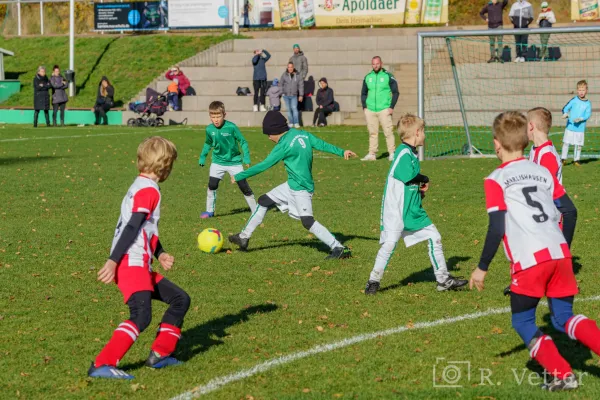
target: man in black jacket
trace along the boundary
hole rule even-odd
[[[503,0],[502,4],[495,0],[490,0],[489,3],[484,6],[480,12],[480,16],[488,23],[488,29],[493,30],[503,29],[503,9],[508,5],[508,0]],[[503,62],[501,58],[502,46],[503,43],[502,36],[489,36],[490,46],[490,58],[487,63],[498,62]],[[495,46],[497,41],[497,49]]]

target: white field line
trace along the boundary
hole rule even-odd
[[[175,131],[188,130],[188,128],[164,129],[149,129],[147,130],[139,131],[135,131],[115,133],[97,133],[74,135],[57,136],[35,137],[16,138],[6,139],[0,139],[0,143],[3,142],[15,142],[28,141],[43,140],[64,139],[87,138],[99,137],[114,136],[122,136],[145,133],[149,135],[155,132],[170,132]]]
[[[426,329],[434,327],[487,317],[493,315],[509,313],[511,307],[505,307],[501,308],[496,308],[485,311],[468,314],[426,322],[415,323],[412,327],[400,326],[393,328],[359,335],[339,341],[322,345],[318,345],[307,350],[294,353],[272,359],[262,363],[258,364],[251,368],[239,371],[232,374],[214,378],[205,384],[194,388],[171,399],[172,400],[185,400],[199,397],[203,395],[217,390],[227,385],[283,365],[314,355],[331,351],[369,340],[401,333],[407,331]],[[575,300],[578,302],[600,301],[600,295]],[[547,305],[546,301],[539,304]]]

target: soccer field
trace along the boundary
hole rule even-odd
[[[198,396],[209,399],[496,399],[600,399],[600,357],[552,329],[546,305],[538,310],[539,325],[553,336],[560,351],[580,375],[581,387],[574,393],[550,395],[539,390],[541,368],[529,359],[529,353],[511,327],[508,299],[501,292],[509,282],[509,265],[500,249],[486,279],[486,290],[437,293],[425,243],[407,249],[400,243],[382,281],[382,291],[372,298],[362,293],[378,250],[380,203],[389,162],[384,158],[375,162],[347,161],[325,153],[316,153],[313,169],[315,184],[314,217],[352,249],[353,259],[324,261],[327,251],[299,222],[272,209],[253,236],[247,254],[234,250],[229,244],[216,256],[199,252],[195,237],[207,226],[221,230],[225,236],[240,231],[250,214],[239,189],[226,178],[220,185],[215,219],[198,219],[205,206],[208,169],[197,166],[205,129],[186,127],[152,129],[109,127],[38,129],[5,126],[0,131],[0,398],[56,399],[73,398],[118,399],[164,399]],[[164,274],[187,291],[193,300],[176,354],[186,364],[158,371],[142,367],[165,306],[155,303],[152,323],[119,365],[137,378],[132,381],[91,380],[86,373],[90,364],[120,322],[129,316],[117,286],[98,283],[95,275],[107,259],[123,196],[136,176],[136,148],[142,139],[153,134],[163,135],[176,143],[180,154],[170,178],[162,184],[161,243],[176,258],[174,269]],[[423,204],[441,233],[446,258],[453,275],[468,277],[478,262],[487,228],[482,179],[499,164],[495,159],[446,159],[422,162],[422,171],[432,182]],[[574,311],[600,320],[600,251],[598,247],[599,188],[600,174],[596,160],[585,160],[580,167],[564,167],[564,183],[580,214],[573,247],[575,269],[581,291]],[[311,132],[336,145],[365,155],[368,140],[365,128],[335,127]],[[248,181],[257,196],[287,180],[282,164]],[[263,159],[274,146],[257,128],[241,128],[250,145],[253,164]]]

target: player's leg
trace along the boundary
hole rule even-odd
[[[569,149],[570,144],[573,143],[573,132],[572,132],[566,128],[563,137],[563,142],[561,154],[561,158],[563,162],[563,164],[565,163],[568,157]]]
[[[584,132],[574,132],[575,141],[574,142],[574,162],[576,166],[580,166],[581,151],[584,144]]]
[[[153,368],[161,368],[172,365],[176,365],[180,363],[177,359],[171,357],[181,337],[181,330],[184,318],[190,306],[191,300],[188,294],[182,289],[167,279],[163,277],[155,286],[152,298],[168,304],[169,306],[165,313],[159,326],[156,338],[153,342],[148,360],[146,361],[146,365]]]
[[[381,232],[381,246],[376,256],[374,266],[370,274],[369,279],[365,288],[365,295],[375,295],[379,288],[381,280],[389,262],[396,248],[398,242],[400,238],[401,232]]]
[[[209,179],[207,191],[206,206],[206,211],[201,213],[200,218],[209,218],[213,217],[216,209],[217,191],[220,182],[223,178],[226,171],[226,168],[217,164],[212,163],[210,167],[209,175]]]
[[[495,60],[495,46],[496,36],[488,36],[489,42],[490,58],[488,61],[488,63],[494,62]]]
[[[132,294],[127,301],[130,312],[129,319],[121,323],[114,332],[111,338],[96,358],[88,372],[89,377],[96,377],[122,379],[133,379],[133,377],[116,368],[117,364],[124,356],[130,348],[135,342],[140,333],[149,326],[152,316],[151,301],[152,291],[140,291]]]
[[[253,192],[248,183],[246,179],[239,181],[236,183],[243,194],[246,202],[252,213],[256,208],[256,201]],[[233,178],[237,174],[243,171],[243,166],[239,165],[235,165],[237,166],[232,166],[228,168],[228,172]]]
[[[388,153],[388,157],[389,161],[393,161],[395,150],[395,142],[393,122],[392,116],[387,109],[378,113],[378,118],[384,132]]]

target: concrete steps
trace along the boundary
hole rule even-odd
[[[240,96],[232,95],[226,96],[222,95],[216,96],[184,96],[182,99],[182,103],[183,110],[192,110],[202,112],[208,112],[209,104],[214,101],[221,101],[224,103],[227,110],[238,111],[251,111],[253,106],[253,96]],[[340,110],[354,110],[360,106],[360,96],[343,96],[339,95],[334,98],[340,105]],[[283,112],[284,111],[288,111],[283,100],[281,102]],[[316,106],[313,100],[313,105]]]

